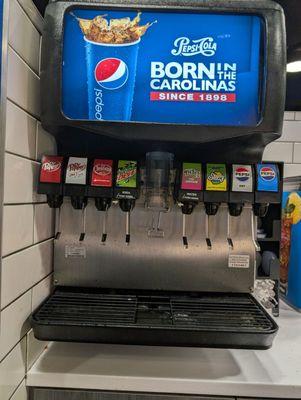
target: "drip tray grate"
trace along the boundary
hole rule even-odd
[[[32,325],[37,338],[43,340],[53,340],[137,344],[219,347],[252,348],[269,348],[278,328],[274,321],[251,295],[245,294],[172,293],[168,292],[158,292],[113,290],[97,290],[73,288],[57,288],[54,292],[38,309],[32,316]]]

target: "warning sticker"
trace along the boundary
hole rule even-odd
[[[86,258],[86,248],[85,246],[77,245],[66,245],[65,248],[65,258],[70,258],[68,257],[77,258]]]
[[[250,256],[248,255],[243,255],[231,254],[233,255],[229,255],[228,263],[228,267],[231,268],[249,268],[250,264]]]

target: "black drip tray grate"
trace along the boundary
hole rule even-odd
[[[62,340],[138,344],[225,347],[266,348],[270,346],[277,330],[277,326],[272,319],[250,294],[214,294],[202,293],[194,294],[159,293],[139,291],[91,291],[84,289],[58,288],[41,306],[32,317],[32,324],[37,338],[45,340]]]

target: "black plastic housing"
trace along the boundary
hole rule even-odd
[[[42,46],[41,87],[42,100],[41,118],[43,127],[58,138],[60,153],[65,154],[68,145],[72,146],[75,155],[78,142],[73,138],[85,136],[85,146],[87,154],[93,153],[93,149],[100,143],[96,136],[87,132],[93,132],[103,136],[101,142],[103,148],[107,147],[112,149],[111,144],[114,143],[115,158],[124,157],[124,140],[133,141],[127,150],[142,154],[154,150],[170,151],[185,160],[198,159],[225,162],[260,162],[265,145],[281,136],[285,95],[286,57],[286,44],[284,15],[281,7],[271,0],[231,0],[169,0],[163,3],[159,0],[140,0],[134,3],[129,0],[104,0],[74,1],[51,1],[46,10]],[[257,125],[252,127],[228,126],[183,125],[133,122],[126,123],[70,120],[64,116],[61,109],[62,63],[63,22],[65,12],[73,7],[96,8],[154,10],[203,13],[207,12],[252,14],[260,16],[264,20],[265,40],[263,46],[263,58],[264,64],[261,109],[262,118]],[[178,145],[185,142],[185,146]]]

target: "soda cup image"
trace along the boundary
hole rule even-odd
[[[132,108],[135,86],[135,82],[140,38],[134,42],[117,44],[99,43],[84,38],[86,46],[87,80],[88,88],[88,107],[90,120],[125,121],[131,121]]]
[[[139,45],[141,38],[146,32],[156,21],[140,26],[141,12],[138,12],[136,16],[132,19],[130,17],[114,18],[108,19],[106,14],[97,16],[92,19],[88,19],[80,18],[71,13],[78,22],[84,37],[86,53],[87,75],[89,120],[122,121],[130,121],[131,117],[133,100],[135,89],[135,83]]]

